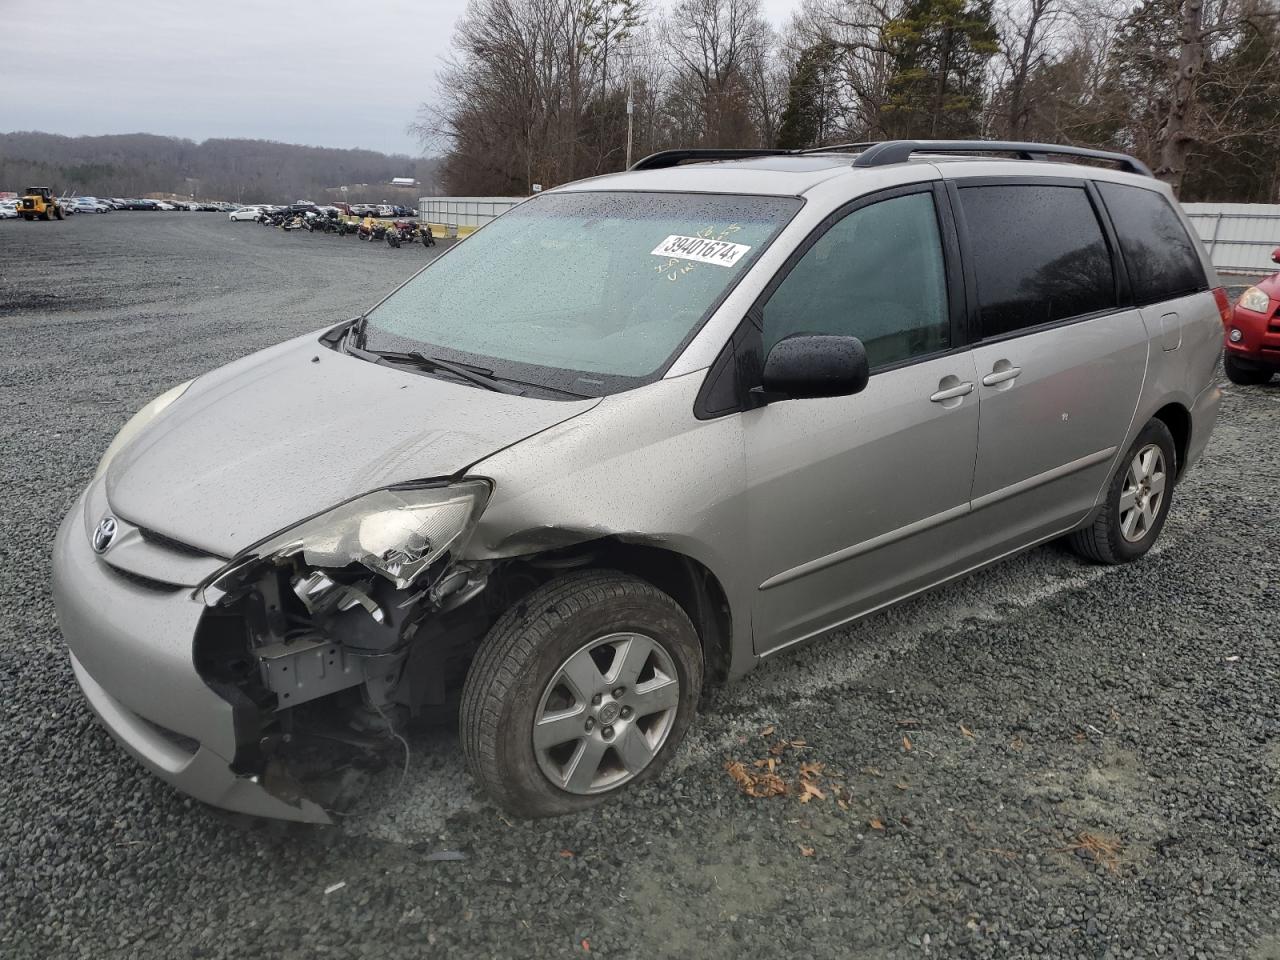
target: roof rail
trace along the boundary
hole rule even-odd
[[[750,159],[756,157],[794,155],[798,151],[787,149],[753,148],[738,149],[718,148],[695,148],[693,149],[676,149],[660,151],[643,158],[632,165],[629,170],[661,169],[676,166],[686,161],[703,162],[722,160]]]
[[[854,167],[870,167],[906,162],[914,153],[1011,153],[1024,160],[1045,160],[1054,155],[1078,157],[1104,161],[1116,164],[1126,171],[1150,177],[1153,173],[1144,163],[1126,154],[1072,146],[1010,141],[955,140],[895,140],[880,142],[867,147],[853,162]]]
[[[857,152],[865,150],[877,144],[877,141],[834,144],[800,149],[794,152],[805,155],[832,152]]]

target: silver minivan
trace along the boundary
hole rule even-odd
[[[923,590],[1055,537],[1102,564],[1139,559],[1160,535],[1178,479],[1205,449],[1220,400],[1214,377],[1227,299],[1169,189],[1129,156],[1038,144],[896,141],[813,151],[666,151],[622,173],[566,185],[523,203],[452,248],[359,318],[266,349],[174,388],[147,405],[120,432],[56,536],[53,595],[76,677],[93,709],[123,746],[158,776],[208,803],[256,815],[322,822],[341,809],[352,774],[387,761],[416,717],[456,709],[470,773],[499,805],[520,816],[575,812],[658,772],[691,725],[701,692],[786,649]]]

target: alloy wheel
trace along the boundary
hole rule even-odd
[[[1138,542],[1148,534],[1156,522],[1165,493],[1167,474],[1164,453],[1157,444],[1147,444],[1136,453],[1129,466],[1121,492],[1119,507],[1121,533],[1128,542]]]
[[[679,678],[672,658],[660,643],[642,634],[630,632],[607,635],[585,644],[563,662],[545,688],[535,715],[532,736],[538,766],[553,785],[572,794],[593,794],[615,789],[640,774],[660,751],[674,725],[680,700]]]

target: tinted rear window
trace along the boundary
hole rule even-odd
[[[1097,184],[1116,229],[1136,302],[1140,305],[1171,299],[1208,288],[1207,278],[1195,247],[1175,212],[1162,194],[1142,188],[1104,182]]]
[[[1114,275],[1110,253],[1089,196],[1082,186],[1014,184],[963,188],[959,191],[977,282],[982,337],[988,338],[1051,322],[1103,311],[1116,307]]]

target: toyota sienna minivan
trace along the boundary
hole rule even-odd
[[[1227,303],[1210,263],[1167,187],[1127,156],[1041,144],[896,141],[811,151],[665,151],[624,172],[566,185],[521,203],[431,263],[362,316],[259,352],[168,390],[126,423],[56,536],[53,592],[75,675],[90,705],[120,743],[155,774],[207,803],[255,815],[324,822],[343,808],[343,776],[394,758],[400,730],[428,711],[454,706],[470,774],[500,806],[522,817],[577,811],[658,773],[687,732],[704,688],[741,675],[759,661],[916,593],[1056,537],[1099,564],[1136,561],[1159,537],[1180,478],[1206,447],[1220,399],[1215,380]]]

